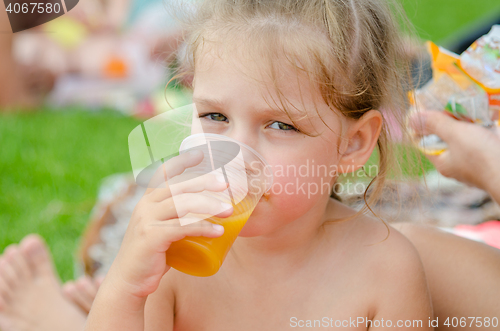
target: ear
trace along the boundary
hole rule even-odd
[[[349,173],[354,172],[363,166],[367,161],[371,155],[376,145],[382,128],[383,118],[380,112],[376,110],[370,110],[357,120],[350,120],[351,122],[345,137],[348,141],[347,145],[341,156],[339,166],[339,173]]]

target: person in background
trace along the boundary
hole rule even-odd
[[[5,8],[0,5],[0,111],[12,109],[37,109],[44,101],[46,96],[57,87],[57,81],[64,76],[73,75],[97,80],[130,79],[138,80],[136,76],[143,72],[141,85],[149,86],[148,82],[154,80],[143,68],[150,63],[159,63],[166,68],[175,61],[173,54],[179,46],[182,32],[174,18],[169,16],[161,0],[86,0],[80,2],[76,7],[64,15],[41,25],[30,28],[31,18],[17,23],[27,29],[13,34]],[[70,95],[62,98],[72,100]],[[148,92],[141,90],[140,95]]]

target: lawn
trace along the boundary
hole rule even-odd
[[[471,0],[401,0],[402,3],[408,17],[413,24],[417,33],[421,38],[431,40],[435,42],[448,41],[451,36],[454,40],[454,34],[458,32],[463,32],[469,27],[473,27],[485,19],[493,16],[500,17],[500,2],[497,0],[481,0],[477,1]]]
[[[29,232],[38,232],[46,239],[51,250],[62,279],[66,280],[73,277],[73,257],[79,243],[79,237],[84,229],[95,201],[101,179],[113,173],[130,171],[127,142],[128,133],[141,122],[111,111],[93,112],[74,110],[63,111],[41,111],[37,113],[0,115],[0,252],[10,243],[17,242]],[[411,21],[422,38],[439,42],[480,18],[495,11],[500,12],[500,3],[496,0],[405,0],[403,4]]]
[[[22,237],[31,232],[39,233],[46,239],[53,253],[59,271],[63,279],[73,278],[73,257],[78,245],[79,238],[88,220],[90,211],[95,203],[100,180],[110,174],[130,171],[127,141],[128,133],[140,123],[138,120],[120,115],[116,112],[105,111],[96,113],[74,110],[64,112],[44,111],[33,114],[7,115],[0,116],[0,169],[1,173],[0,190],[0,250],[10,243],[19,241]]]

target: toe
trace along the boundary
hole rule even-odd
[[[21,252],[19,247],[16,245],[11,245],[5,250],[4,256],[6,260],[13,268],[16,275],[18,281],[23,281],[31,277],[31,272],[26,259]]]
[[[48,249],[43,239],[39,236],[35,234],[30,234],[23,239],[20,244],[21,251],[26,258],[31,269],[33,274],[37,275],[55,277],[55,273],[52,260]]]
[[[91,278],[87,276],[85,276],[77,281],[76,286],[83,292],[92,300],[94,299],[97,293],[97,286]]]
[[[0,277],[0,299],[3,303],[7,303],[12,297],[12,295],[13,289],[12,288],[1,275]]]
[[[5,299],[0,295],[0,312],[1,312],[5,311],[7,307],[7,303]]]
[[[93,300],[89,300],[88,296],[77,285],[78,281],[74,282],[76,283],[71,282],[64,284],[63,291],[66,296],[70,300],[86,313],[88,314]]]
[[[94,280],[94,282],[96,286],[97,290],[100,287],[104,280],[105,276],[97,276]]]
[[[71,281],[65,282],[62,287],[62,291],[63,293],[68,299],[73,300],[73,294],[75,290],[75,286],[74,282]]]
[[[3,257],[0,261],[0,276],[5,282],[9,288],[15,288],[17,284],[18,280],[15,270],[11,264],[9,262],[6,257],[6,252]]]

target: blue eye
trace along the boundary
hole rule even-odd
[[[268,126],[271,128],[284,131],[299,131],[294,126],[281,122],[275,121],[277,122],[274,122],[270,125]]]
[[[227,117],[222,114],[218,113],[207,113],[209,114],[205,114],[198,117],[203,118],[208,118],[211,120],[221,122],[227,121]]]

